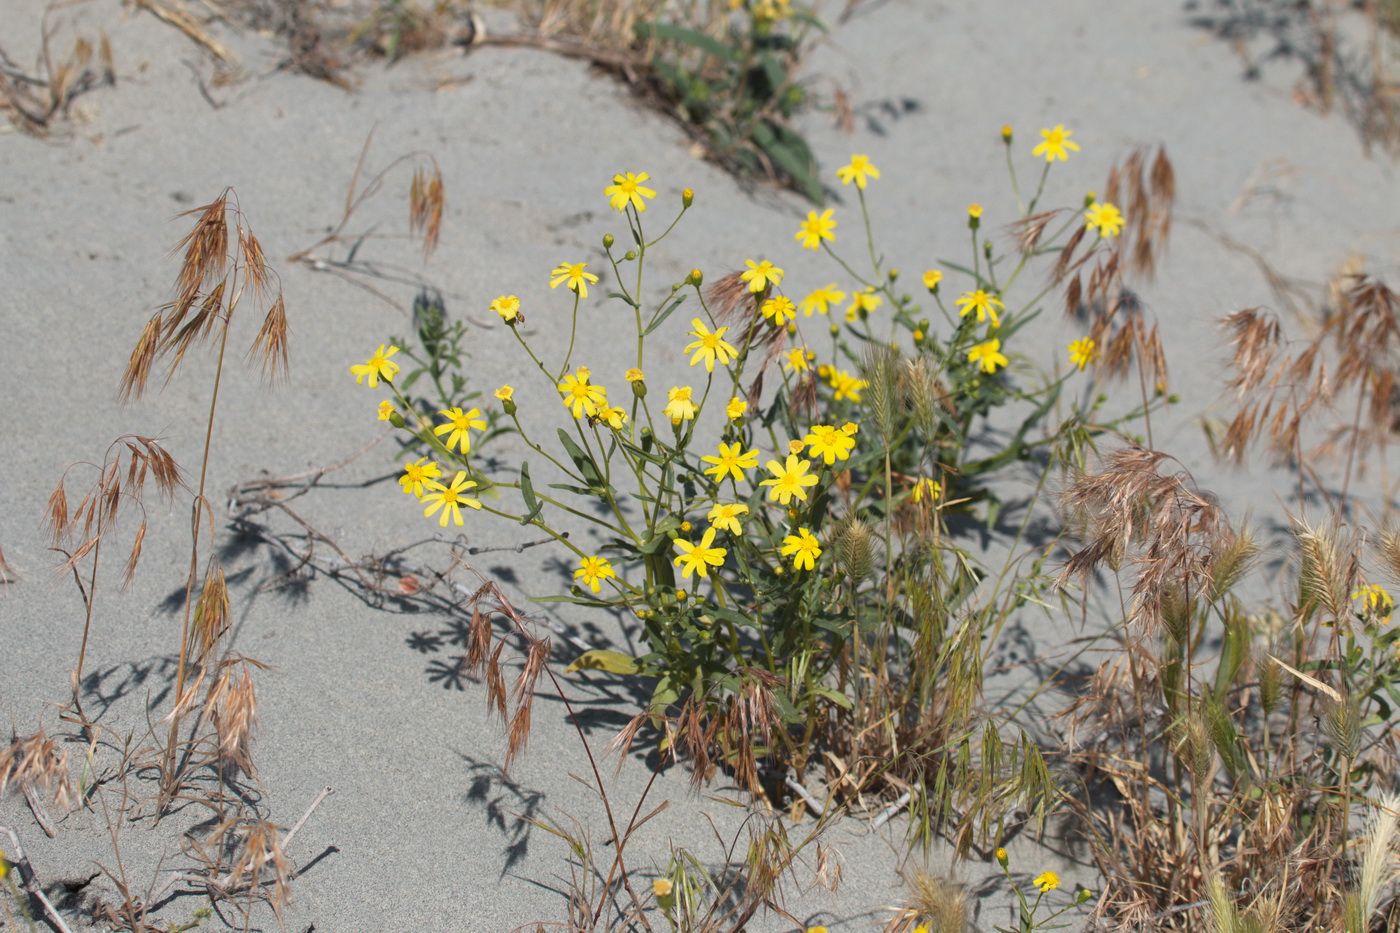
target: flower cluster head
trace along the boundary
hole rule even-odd
[[[629,203],[639,212],[645,211],[646,205],[643,198],[656,198],[656,191],[642,186],[641,182],[648,180],[649,176],[645,171],[635,175],[629,171],[623,174],[614,174],[613,179],[614,184],[604,189],[604,194],[609,197],[612,208],[620,212],[624,210]]]
[[[851,303],[846,312],[846,318],[848,322],[855,322],[863,312],[866,316],[878,309],[884,300],[876,293],[872,286],[864,290],[853,293]]]
[[[653,879],[652,885],[653,893],[656,897],[664,897],[668,896],[672,893],[674,886],[671,880],[664,878]]]
[[[712,526],[705,531],[698,546],[678,537],[674,543],[681,556],[674,558],[674,563],[681,568],[683,578],[688,579],[692,573],[697,573],[701,577],[708,577],[709,567],[719,567],[723,564],[727,549],[712,547],[716,529]]]
[[[599,556],[592,556],[583,558],[578,569],[574,573],[575,580],[580,580],[595,594],[600,593],[600,580],[615,578],[616,574],[608,560]]]
[[[404,474],[399,480],[405,494],[410,494],[420,498],[424,495],[425,488],[432,480],[441,475],[440,466],[435,462],[427,461],[426,457],[404,465]]]
[[[684,348],[684,352],[695,351],[689,364],[693,366],[703,360],[707,371],[712,373],[717,360],[722,365],[728,365],[737,355],[736,349],[723,338],[729,327],[719,327],[712,333],[698,317],[692,320],[693,330],[689,333],[697,339]]]
[[[924,272],[922,276],[922,281],[924,285],[930,292],[934,292],[938,287],[942,280],[943,274],[941,270],[931,269]]]
[[[989,374],[995,373],[998,367],[1008,365],[1009,359],[1000,352],[1001,343],[999,339],[994,338],[969,348],[967,360],[979,365],[982,371]]]
[[[983,207],[978,203],[975,202],[968,205],[967,209],[967,213],[970,219],[974,220],[978,220],[982,217],[983,211]]]
[[[806,221],[802,223],[794,238],[799,241],[804,249],[817,250],[820,246],[822,241],[835,241],[833,232],[838,223],[832,217],[833,209],[826,209],[820,216],[814,211],[809,211]]]
[[[792,301],[785,296],[779,295],[765,300],[760,307],[762,315],[776,326],[781,327],[796,317],[796,309]]]
[[[1045,156],[1047,163],[1057,160],[1067,160],[1067,151],[1079,151],[1080,147],[1069,139],[1073,131],[1066,130],[1061,123],[1053,129],[1041,129],[1041,135],[1044,140],[1033,149],[1032,156]]]
[[[872,164],[867,156],[862,154],[856,154],[851,156],[851,163],[836,170],[838,177],[844,186],[854,181],[859,189],[863,190],[866,186],[868,179],[880,179],[880,171]]]
[[[911,492],[911,498],[913,502],[920,503],[926,498],[931,502],[936,502],[942,494],[942,487],[940,483],[928,477],[922,477],[915,483]]]
[[[973,292],[965,292],[955,303],[961,317],[965,317],[970,313],[976,311],[978,323],[984,323],[989,317],[993,327],[999,327],[999,321],[998,310],[1004,310],[1004,305],[995,294],[979,289]]]
[[[839,401],[848,399],[856,404],[862,400],[861,391],[869,385],[867,381],[853,376],[847,371],[823,366],[818,373],[826,379],[831,387],[835,390],[834,399]]]
[[[815,310],[827,315],[831,306],[839,303],[845,299],[847,294],[837,289],[836,282],[810,292],[800,303],[799,307],[805,317],[810,317]]]
[[[400,348],[396,346],[389,346],[386,353],[386,344],[381,344],[375,354],[363,364],[355,364],[350,367],[350,372],[355,375],[357,384],[365,384],[364,379],[368,377],[367,385],[371,388],[376,388],[381,377],[387,382],[391,382],[400,369],[399,365],[388,358],[398,352]]]
[[[674,387],[668,391],[668,403],[663,409],[663,414],[670,418],[673,425],[678,425],[681,421],[693,419],[698,412],[698,408],[692,400],[693,390],[689,385],[682,387]]]
[[[788,455],[785,462],[780,464],[777,460],[769,460],[765,467],[772,473],[774,477],[762,481],[760,485],[773,487],[769,493],[769,499],[779,501],[785,506],[789,505],[793,497],[805,502],[807,498],[805,488],[816,484],[818,480],[816,476],[808,473],[811,463],[793,453]]]
[[[384,400],[379,403],[377,414],[377,420],[384,421],[389,421],[395,412],[395,409],[391,401]]]
[[[718,447],[718,456],[706,456],[701,458],[702,462],[714,464],[703,472],[713,475],[716,482],[722,481],[726,476],[731,476],[737,483],[745,479],[743,470],[756,468],[759,451],[755,449],[744,452],[740,443],[728,444],[721,442]]]
[[[1038,888],[1042,894],[1060,887],[1061,883],[1056,873],[1052,871],[1046,871],[1034,878],[1032,883]]]
[[[1085,222],[1088,229],[1096,231],[1104,238],[1112,238],[1118,236],[1122,230],[1125,222],[1125,218],[1117,207],[1110,203],[1100,203],[1094,200],[1085,211]]]
[[[812,356],[805,346],[790,349],[783,352],[784,361],[783,366],[786,371],[795,372],[804,372],[810,370],[809,362]]]
[[[430,491],[421,496],[421,501],[427,505],[424,511],[425,517],[430,517],[440,509],[441,513],[439,523],[441,527],[445,527],[450,519],[458,528],[464,524],[460,507],[465,506],[478,510],[482,507],[479,500],[466,496],[465,492],[476,487],[477,483],[466,479],[467,473],[458,470],[450,486],[434,481],[429,481],[426,485]]]
[[[802,439],[802,443],[808,446],[812,457],[822,459],[826,465],[832,465],[835,461],[848,459],[855,444],[853,437],[843,428],[817,424],[812,426],[810,432]]]
[[[730,420],[737,420],[743,417],[747,411],[748,405],[747,401],[738,397],[733,397],[726,406],[726,417]]]
[[[498,314],[506,324],[513,325],[523,322],[523,317],[520,312],[520,299],[512,294],[508,296],[500,296],[491,302],[490,309]]]
[[[482,412],[476,407],[465,412],[460,407],[441,410],[439,414],[447,418],[448,422],[433,429],[433,433],[438,436],[450,434],[445,444],[449,451],[456,445],[464,455],[470,454],[470,442],[469,428],[480,430],[486,428],[486,421],[480,417]]]
[[[1362,610],[1380,616],[1389,616],[1393,608],[1393,600],[1385,589],[1381,585],[1367,583],[1359,586],[1352,591],[1351,598],[1360,601]]]
[[[627,382],[634,384],[645,380],[644,372],[640,369],[634,367],[627,370],[624,377]]]
[[[606,391],[602,386],[592,385],[589,381],[591,374],[587,368],[581,366],[574,374],[566,375],[557,386],[563,397],[563,403],[570,408],[574,418],[597,417],[601,409],[607,406]]]
[[[740,503],[721,504],[717,503],[707,514],[707,519],[714,528],[725,530],[736,536],[742,534],[742,527],[739,521],[739,516],[748,513],[749,509],[747,505]]]
[[[1068,346],[1070,361],[1082,372],[1089,363],[1094,362],[1100,355],[1096,342],[1093,338],[1087,336],[1071,342]]]
[[[740,279],[748,284],[749,291],[756,294],[761,293],[771,285],[775,286],[780,284],[785,274],[784,270],[773,265],[770,261],[765,259],[759,262],[746,259],[745,264],[749,269],[740,275]]]
[[[792,556],[795,570],[814,570],[816,558],[823,553],[818,540],[808,528],[801,527],[796,535],[786,535],[780,552],[783,557]]]
[[[580,263],[574,264],[562,263],[551,271],[550,289],[565,284],[581,298],[587,298],[587,284],[600,281],[596,275],[586,272],[587,263]]]

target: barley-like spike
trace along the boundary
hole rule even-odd
[[[283,298],[280,294],[270,307],[263,323],[249,351],[250,355],[260,355],[264,379],[270,384],[287,375],[289,369],[288,358],[288,329]]]

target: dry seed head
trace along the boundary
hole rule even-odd
[[[271,305],[249,352],[250,356],[256,355],[261,357],[264,378],[270,385],[287,374],[289,368],[288,357],[288,328],[283,297],[279,295]]]
[[[1349,762],[1354,762],[1360,748],[1361,732],[1360,697],[1347,694],[1340,700],[1335,700],[1329,697],[1325,701],[1325,714],[1322,719],[1323,728],[1338,752]]]
[[[873,419],[878,432],[887,445],[892,441],[896,428],[896,407],[899,397],[898,383],[900,354],[886,345],[881,344],[872,348],[861,365],[862,377],[867,381],[865,410]]]
[[[26,787],[50,793],[56,804],[65,810],[69,808],[73,799],[73,789],[69,779],[67,753],[59,750],[57,744],[42,729],[23,738],[16,737],[0,751],[0,800],[12,782],[22,789]]]
[[[422,234],[425,261],[435,249],[439,239],[445,204],[444,186],[440,170],[434,161],[431,172],[420,167],[415,169],[410,188],[410,214],[409,227],[411,235]]]
[[[1361,922],[1357,929],[1366,930],[1380,907],[1385,888],[1394,877],[1393,868],[1395,857],[1392,847],[1400,815],[1400,796],[1387,794],[1380,799],[1372,802],[1375,808],[1365,835],[1362,840],[1362,866],[1355,893],[1357,898]]]
[[[230,602],[224,575],[220,566],[212,561],[196,602],[190,630],[190,655],[197,664],[203,664],[213,656],[219,640],[229,626]]]
[[[1356,574],[1355,557],[1344,559],[1337,543],[1338,529],[1311,525],[1299,519],[1295,524],[1294,534],[1299,546],[1298,595],[1298,611],[1304,621],[1321,612],[1324,621],[1333,622],[1342,617],[1347,610],[1352,583]]]
[[[1247,572],[1258,552],[1258,548],[1248,528],[1248,516],[1239,530],[1225,529],[1222,535],[1223,543],[1216,553],[1214,565],[1211,569],[1210,599],[1215,600],[1222,598]]]
[[[902,397],[908,410],[912,413],[920,430],[927,434],[933,434],[935,420],[935,406],[939,404],[939,397],[943,395],[931,360],[926,356],[922,356],[901,360],[901,373]]]
[[[265,665],[248,658],[236,656],[219,662],[216,676],[204,701],[205,713],[214,725],[217,738],[217,754],[220,760],[239,769],[243,773],[251,777],[256,774],[251,755],[251,742],[257,718],[256,690],[250,671],[253,666],[265,670]]]
[[[838,562],[852,582],[852,586],[858,586],[872,571],[874,564],[874,536],[869,527],[860,519],[853,516],[846,516],[838,527],[834,542]]]
[[[1049,224],[1053,220],[1061,213],[1062,208],[1029,216],[1013,225],[1012,229],[1018,251],[1024,254],[1033,253],[1039,245],[1045,230]]]
[[[154,363],[158,353],[164,328],[164,322],[162,314],[158,312],[148,320],[133,350],[119,385],[119,397],[124,401],[140,397],[144,392],[148,383]]]
[[[221,280],[225,275],[228,259],[228,227],[226,215],[228,190],[214,201],[207,205],[182,212],[179,217],[199,215],[194,227],[178,244],[174,252],[184,251],[182,266],[177,278],[177,301],[184,306],[191,304],[205,283]]]
[[[906,916],[916,914],[919,922],[927,928],[928,933],[963,933],[967,929],[970,917],[966,892],[961,886],[944,877],[936,876],[922,869],[916,869],[906,901],[904,912]]]

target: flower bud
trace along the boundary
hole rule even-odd
[[[832,324],[830,327],[830,332],[832,337],[837,337],[840,333],[840,327],[836,324]]]
[[[514,416],[517,411],[517,407],[513,398],[506,398],[502,403],[504,413],[508,416]]]
[[[636,259],[636,253],[634,250],[630,250],[624,255],[623,259],[627,261],[631,261]]]
[[[890,268],[888,272],[889,281],[893,283],[898,279],[900,274],[899,269],[895,268]]]
[[[995,852],[995,856],[997,861],[1002,868],[1007,868],[1009,860],[1005,848],[998,847]]]
[[[691,271],[687,280],[689,284],[699,287],[703,281],[703,275],[702,271],[696,268]]]
[[[1076,898],[1076,905],[1080,905],[1086,902],[1092,895],[1092,891],[1086,888],[1080,890]]]
[[[688,188],[682,192],[682,200],[683,208],[688,208],[693,204],[694,193],[692,189]]]
[[[1001,133],[1004,144],[1011,145],[1013,134],[1013,128],[1009,125],[1004,125],[1001,129]]]
[[[603,244],[606,249],[610,249],[614,242],[614,236],[611,234],[605,234],[603,238]]]
[[[402,415],[398,411],[394,411],[390,416],[389,420],[394,427],[402,429],[406,427],[406,424]]]

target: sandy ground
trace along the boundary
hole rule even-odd
[[[293,335],[291,378],[271,392],[237,367],[225,382],[213,443],[210,490],[339,461],[375,437],[378,393],[356,386],[345,370],[409,324],[401,311],[341,278],[281,261],[334,225],[367,135],[372,169],[412,151],[430,152],[444,171],[449,201],[440,248],[425,266],[412,246],[393,238],[367,242],[364,255],[403,274],[373,284],[405,307],[421,281],[442,291],[450,312],[487,325],[471,333],[471,385],[486,392],[518,376],[520,357],[485,308],[497,294],[520,294],[539,346],[561,348],[567,297],[546,287],[546,272],[563,260],[600,264],[603,232],[626,233],[600,192],[616,171],[649,171],[665,206],[693,187],[697,203],[651,267],[657,289],[695,266],[717,275],[762,254],[789,268],[790,282],[830,282],[833,269],[799,250],[791,236],[807,205],[787,194],[750,191],[692,154],[685,134],[582,63],[527,49],[487,48],[361,68],[353,93],[273,69],[281,53],[258,37],[225,37],[244,57],[248,80],[202,95],[193,74],[209,75],[208,61],[169,27],[105,0],[63,12],[62,21],[110,35],[119,85],[82,97],[69,138],[45,143],[13,132],[0,137],[0,391],[7,426],[0,458],[0,547],[18,575],[0,601],[0,716],[20,734],[55,722],[82,635],[83,603],[46,548],[43,503],[68,464],[96,460],[121,433],[161,435],[187,470],[197,464],[212,371],[203,356],[142,402],[116,403],[115,385],[146,316],[169,295],[177,264],[167,253],[187,228],[170,218],[232,187],[281,279]],[[1298,70],[1285,62],[1246,82],[1240,57],[1188,21],[1206,11],[1163,0],[870,0],[809,59],[806,72],[818,90],[845,87],[858,117],[850,134],[819,112],[802,120],[828,181],[853,152],[867,153],[883,174],[869,195],[878,240],[892,264],[912,272],[962,255],[964,206],[981,201],[989,229],[1014,217],[997,134],[1010,123],[1025,174],[1039,127],[1066,124],[1083,150],[1052,173],[1052,203],[1075,204],[1133,144],[1164,142],[1176,167],[1179,197],[1175,238],[1160,277],[1141,294],[1162,325],[1179,404],[1156,425],[1156,439],[1235,513],[1281,518],[1289,479],[1275,472],[1239,473],[1214,464],[1198,424],[1217,399],[1226,349],[1216,320],[1235,309],[1276,303],[1256,264],[1216,235],[1248,245],[1289,277],[1316,288],[1350,254],[1389,272],[1400,254],[1395,166],[1367,156],[1350,125],[1300,108],[1290,95]],[[322,577],[292,592],[258,588],[278,573],[266,550],[226,546],[240,651],[271,666],[259,681],[262,721],[255,748],[263,803],[275,821],[290,825],[325,785],[335,789],[299,833],[291,854],[302,869],[285,927],[296,931],[499,930],[564,920],[565,846],[522,820],[572,815],[601,833],[602,809],[569,774],[587,766],[558,702],[540,701],[528,754],[503,778],[503,739],[477,684],[435,677],[454,656],[449,620],[369,605]],[[169,680],[185,561],[186,506],[151,503],[143,566],[129,590],[103,575],[88,665],[102,723],[115,736],[140,735]],[[388,480],[394,452],[384,443],[302,500],[302,513],[352,556],[380,551],[432,532]],[[830,832],[848,880],[836,896],[811,891],[788,904],[800,921],[846,931],[875,929],[900,894],[904,826],[846,819]],[[44,880],[79,879],[116,864],[102,811],[72,813],[49,841],[14,795],[0,803],[0,822],[19,829]],[[643,879],[665,862],[668,839],[712,861],[720,855],[707,819],[732,832],[734,810],[687,790],[684,774],[666,773],[651,794],[671,807],[641,833],[630,856]],[[182,866],[177,818],[152,831],[145,823],[116,824],[125,870],[139,892],[158,869]],[[560,553],[490,554],[477,566],[522,601],[560,586]],[[589,740],[600,746],[636,707],[627,690],[599,677],[570,681],[574,697],[595,710]],[[591,299],[575,356],[601,374],[630,365],[605,317],[617,309]],[[0,42],[18,63],[34,59],[42,3],[8,0],[0,8]],[[1097,884],[1075,853],[1061,844],[1012,852],[1027,874],[1056,867],[1068,886]],[[395,175],[351,227],[402,231],[407,175]],[[629,812],[649,774],[634,756],[610,782],[615,801]],[[580,638],[626,646],[612,620],[556,613]],[[1026,357],[1046,369],[1075,332],[1053,321]],[[675,320],[653,365],[658,373],[681,372],[684,322]],[[1064,621],[1026,619],[1037,652],[1060,651]],[[514,544],[517,529],[472,522],[470,545]],[[528,423],[551,424],[556,401],[521,392]],[[1009,922],[1003,891],[982,901],[979,927]],[[234,327],[239,355],[251,341],[260,315],[249,307]],[[167,901],[160,916],[179,921],[203,902],[192,894]],[[976,887],[996,866],[974,860],[954,873]],[[946,871],[949,855],[938,846],[927,863]],[[851,200],[833,204],[853,232]],[[706,793],[735,801],[734,789],[715,784]],[[1272,165],[1284,169],[1271,184],[1254,184]],[[793,929],[771,916],[752,930]]]

